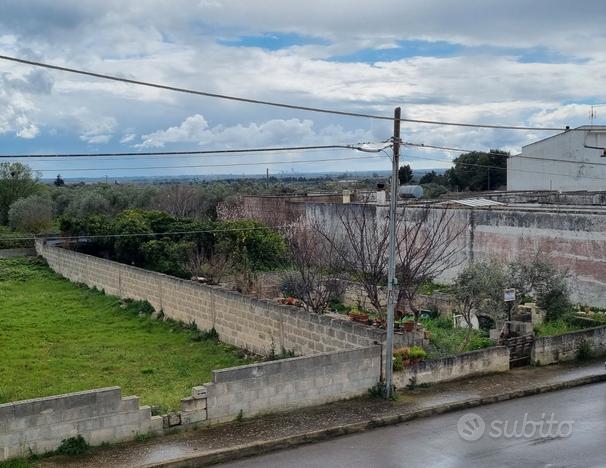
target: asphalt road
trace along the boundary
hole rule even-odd
[[[222,465],[226,467],[266,468],[271,467],[320,467],[324,468],[341,467],[347,468],[370,467],[466,467],[606,467],[606,382],[524,398],[410,422],[324,442]]]

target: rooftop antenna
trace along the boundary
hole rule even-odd
[[[596,105],[591,105],[590,110],[590,125],[593,126],[594,124],[594,120],[598,119],[597,118],[596,106],[597,107],[599,107],[606,106],[606,104],[594,104]]]

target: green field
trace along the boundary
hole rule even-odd
[[[241,365],[251,361],[245,358],[239,350],[209,339],[200,339],[200,333],[185,329],[177,322],[153,320],[146,311],[145,303],[125,303],[116,298],[68,281],[55,274],[40,260],[34,258],[0,259],[0,403],[115,385],[121,386],[123,395],[139,395],[142,403],[156,406],[159,411],[179,408],[179,400],[191,394],[191,387],[210,381],[211,370]]]

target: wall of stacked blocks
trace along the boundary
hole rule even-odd
[[[342,399],[364,395],[381,380],[383,331],[351,322],[314,314],[299,308],[262,300],[219,287],[200,284],[60,248],[39,240],[36,244],[36,252],[46,259],[51,269],[69,280],[102,290],[107,294],[149,302],[166,317],[188,323],[194,321],[200,329],[216,329],[222,341],[264,355],[273,351],[292,350],[298,357],[213,371],[211,382],[200,382],[181,403],[181,410],[161,416],[152,416],[150,407],[140,405],[137,396],[121,397],[119,386],[9,403],[0,405],[0,460],[54,450],[67,438],[81,435],[92,445],[131,440],[142,434],[158,434],[186,427],[203,426],[266,413],[322,404]],[[497,347],[451,358],[427,361],[394,374],[395,384],[404,387],[413,380],[419,383],[443,381],[474,375],[508,370],[509,354],[507,348]],[[595,339],[606,345],[606,333],[596,332]],[[543,353],[550,348],[545,341]]]

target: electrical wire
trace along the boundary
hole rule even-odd
[[[575,131],[581,129],[574,129],[558,127],[539,127],[489,124],[481,124],[404,118],[396,119],[392,117],[373,114],[351,112],[322,108],[289,104],[272,101],[254,99],[190,89],[131,79],[122,77],[55,65],[3,55],[0,55],[0,59],[17,63],[39,67],[113,81],[171,91],[220,99],[289,109],[320,113],[391,121],[397,120],[409,123],[478,128],[533,131]]]
[[[438,149],[462,153],[470,153],[474,152],[479,153],[484,153],[493,156],[499,156],[514,159],[526,159],[544,161],[548,161],[583,165],[606,166],[606,163],[602,162],[594,162],[580,161],[568,159],[563,159],[546,157],[526,156],[521,154],[513,155],[503,152],[488,152],[480,150],[473,150],[431,145],[426,144],[402,143],[406,146],[419,147],[417,148]],[[596,147],[591,147],[595,149],[603,149]]]
[[[90,171],[107,171],[130,170],[145,170],[162,169],[185,168],[198,168],[221,167],[232,167],[265,165],[286,164],[301,164],[319,162],[328,162],[352,160],[356,160],[381,159],[377,156],[362,156],[360,157],[332,158],[305,160],[283,161],[251,162],[245,162],[225,164],[182,165],[153,166],[133,167],[106,167],[86,168],[32,169],[41,172],[67,172]]]
[[[581,178],[599,180],[604,180],[604,177],[594,177],[586,175],[578,176],[580,175],[547,172],[541,171],[537,171],[522,169],[509,168],[497,166],[478,164],[474,163],[470,163],[456,162],[459,164],[466,166],[479,167],[504,171],[508,170],[512,172],[529,173],[533,174],[548,175],[564,177]],[[449,161],[442,159],[430,158],[418,156],[414,155],[415,156],[408,156],[409,159],[418,159],[422,160],[435,161],[445,163],[453,163],[453,161]]]
[[[315,145],[311,146],[270,147],[260,148],[236,149],[198,150],[170,151],[138,152],[118,152],[96,153],[48,153],[34,154],[30,153],[26,154],[6,154],[0,155],[0,158],[66,158],[97,157],[155,156],[195,155],[213,155],[245,153],[279,152],[284,151],[297,151],[317,149],[355,149],[355,145]]]
[[[176,231],[153,233],[134,233],[112,234],[90,235],[66,236],[43,236],[44,239],[52,241],[57,240],[75,240],[90,239],[113,238],[138,237],[148,237],[161,236],[178,235],[201,234],[209,234],[231,232],[240,232],[273,229],[268,226],[261,227],[241,228],[205,230]],[[2,240],[35,240],[41,237],[30,236],[28,237],[3,237]],[[280,229],[288,226],[277,226],[274,229]]]

